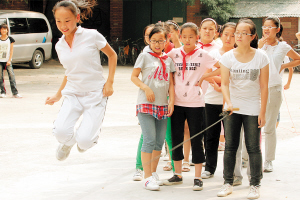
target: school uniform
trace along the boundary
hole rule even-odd
[[[191,137],[193,136],[202,130],[201,121],[203,121],[203,110],[205,105],[204,98],[201,93],[199,86],[195,86],[207,69],[211,68],[217,61],[204,50],[198,49],[191,55],[186,57],[186,68],[183,67],[183,53],[185,56],[184,46],[173,50],[167,54],[174,60],[176,71],[174,75],[175,89],[175,96],[174,111],[171,119],[172,141],[172,146],[175,146],[183,142],[184,136],[184,126],[185,120],[187,120]],[[201,134],[191,140],[192,152],[193,153],[192,162],[196,164],[203,163],[205,160],[202,141],[203,135]],[[182,148],[181,146],[174,150],[172,156],[173,160],[178,161],[184,159]]]
[[[68,146],[72,146],[77,142],[79,149],[86,150],[96,144],[99,136],[102,123],[104,117],[107,100],[107,97],[103,97],[102,91],[106,81],[103,75],[103,69],[100,60],[100,50],[106,46],[107,42],[105,38],[98,32],[96,30],[86,29],[79,26],[75,32],[72,46],[71,49],[65,40],[65,36],[62,36],[57,43],[55,47],[60,61],[64,68],[66,69],[65,74],[67,77],[67,84],[61,93],[65,97],[57,118],[54,123],[53,133],[59,142]],[[75,124],[81,115],[83,115],[83,119],[78,129],[74,131]]]
[[[260,128],[258,128],[258,118],[261,107],[260,101],[261,97],[260,82],[260,70],[269,64],[269,60],[266,54],[262,50],[257,49],[252,60],[246,63],[242,63],[237,60],[234,55],[233,50],[225,53],[220,59],[220,63],[230,70],[230,81],[229,85],[230,97],[231,102],[234,108],[239,108],[238,112],[233,110],[233,114],[224,119],[225,133],[225,141],[226,139],[224,157],[224,184],[229,183],[231,186],[233,183],[233,174],[235,166],[236,154],[239,144],[241,127],[243,124],[244,130],[245,142],[249,156],[251,177],[249,184],[255,186],[260,185],[260,181],[262,177],[262,158],[260,144]],[[224,107],[226,109],[227,105],[226,103]]]
[[[282,101],[282,77],[279,72],[280,72],[281,66],[287,53],[293,48],[285,42],[278,42],[278,44],[274,46],[268,45],[265,44],[261,49],[265,51],[268,56],[270,60],[269,71],[269,82],[268,86],[269,96],[266,111],[266,123],[264,128],[265,136],[265,161],[271,161],[275,160],[276,140],[276,124],[277,118],[280,108]]]

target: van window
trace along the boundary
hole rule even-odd
[[[41,33],[48,32],[48,28],[47,24],[45,20],[41,18],[27,18],[28,23],[29,27],[29,32],[32,33]]]
[[[20,34],[29,33],[27,22],[26,18],[9,18],[9,22],[10,30],[11,34]]]
[[[7,22],[5,18],[0,18],[0,25],[4,23],[7,24]]]

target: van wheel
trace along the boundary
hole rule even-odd
[[[35,53],[34,51],[32,59],[29,63],[30,68],[34,69],[38,69],[42,66],[44,59],[43,53],[39,50],[35,50]]]

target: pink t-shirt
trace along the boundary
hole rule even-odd
[[[220,49],[222,46],[213,40],[210,44],[212,45],[210,46],[203,46],[203,50],[204,50],[208,52],[212,52],[211,51],[216,49]],[[202,88],[203,93],[206,94],[206,92],[209,86],[210,86],[209,82],[205,81],[203,81]],[[200,48],[201,48],[202,45],[199,42],[201,42],[201,40],[199,40],[197,44],[197,47]],[[204,100],[205,95],[200,96],[204,99],[202,100]]]
[[[176,72],[174,73],[175,91],[175,105],[186,107],[204,107],[205,105],[204,99],[202,94],[200,94],[200,90],[199,86],[195,86],[207,69],[211,68],[218,61],[209,55],[207,51],[199,49],[192,55],[186,57],[186,67],[184,75],[184,80],[182,75],[183,57],[181,53],[181,50],[186,54],[182,46],[181,48],[176,48],[170,51],[168,55],[173,61],[175,66]]]

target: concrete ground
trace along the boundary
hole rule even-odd
[[[191,172],[183,173],[184,180],[183,184],[175,186],[163,186],[159,192],[149,191],[142,188],[142,182],[132,182],[132,177],[135,171],[135,159],[137,146],[141,131],[135,113],[135,106],[138,88],[130,80],[132,66],[118,66],[116,73],[114,86],[115,92],[113,96],[109,98],[106,114],[100,138],[98,144],[83,154],[79,153],[74,147],[68,159],[62,162],[56,160],[55,153],[58,144],[51,132],[52,124],[56,117],[61,105],[61,101],[52,106],[44,105],[46,97],[55,94],[61,83],[64,73],[64,68],[56,61],[52,60],[45,63],[41,69],[36,70],[30,69],[25,65],[15,66],[15,72],[19,94],[24,95],[22,99],[9,98],[11,94],[0,100],[0,200],[30,199],[82,200],[105,199],[192,199],[197,198],[210,200],[219,199],[216,195],[223,183],[222,174],[222,162],[223,152],[219,152],[219,164],[214,178],[204,180],[204,191],[192,191],[194,168],[191,166]],[[290,90],[284,91],[284,99],[281,109],[281,121],[278,129],[278,142],[276,159],[273,163],[274,167],[274,173],[264,173],[261,185],[261,199],[279,200],[286,199],[299,199],[300,191],[299,185],[300,175],[299,165],[300,167],[299,150],[300,138],[299,134],[300,126],[300,106],[299,102],[300,96],[299,88],[300,82],[300,74],[295,71]],[[223,199],[246,199],[249,184],[245,168],[243,172],[245,176],[242,186],[234,187],[234,193]],[[163,172],[162,167],[167,163],[161,160],[158,167],[158,173],[163,180],[172,176],[172,172]],[[10,93],[9,82],[5,71],[5,82]],[[104,67],[106,77],[109,68]],[[287,79],[287,73],[284,73],[284,83]],[[264,141],[262,147],[264,153]]]

